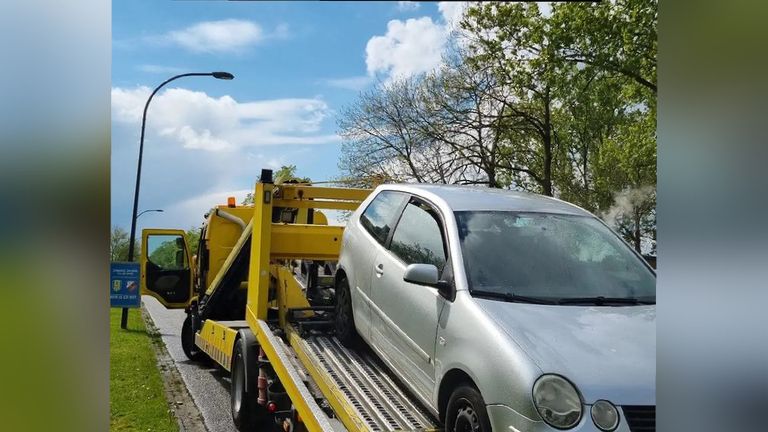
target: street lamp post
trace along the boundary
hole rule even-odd
[[[196,76],[210,76],[217,79],[228,80],[234,79],[233,74],[226,72],[209,72],[207,73],[187,73],[174,76],[161,83],[150,95],[145,105],[143,112],[138,163],[134,197],[133,206],[129,247],[128,254],[128,261],[132,262],[134,259],[134,247],[136,230],[137,212],[139,194],[145,130],[147,111],[150,103],[157,92],[163,87],[170,82],[183,77]],[[121,318],[121,329],[127,328],[128,308],[123,308]]]

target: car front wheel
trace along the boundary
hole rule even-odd
[[[486,409],[484,401],[479,391],[473,386],[464,384],[458,387],[452,394],[447,404],[445,426],[446,432],[492,432],[490,421]]]

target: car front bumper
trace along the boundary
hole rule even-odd
[[[487,405],[487,411],[493,432],[562,432],[548,425],[544,421],[530,419],[518,413],[510,407],[503,405]],[[591,406],[585,406],[582,418],[578,425],[568,431],[576,432],[603,432],[593,422],[589,413]],[[631,432],[624,418],[620,418],[619,426],[613,432]]]

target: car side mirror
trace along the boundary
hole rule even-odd
[[[423,285],[437,288],[439,294],[445,298],[452,301],[452,294],[451,285],[449,282],[439,279],[439,273],[437,267],[431,264],[410,264],[407,267],[403,276],[404,281],[420,285]]]
[[[423,285],[435,287],[439,281],[438,270],[436,266],[431,264],[409,264],[407,267],[403,276],[404,281],[420,285]]]

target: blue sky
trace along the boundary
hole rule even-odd
[[[231,82],[205,77],[182,78],[166,86],[153,100],[148,115],[139,210],[162,208],[165,213],[148,213],[139,218],[139,227],[187,228],[199,225],[206,210],[234,195],[240,200],[252,187],[261,168],[277,168],[285,164],[297,165],[298,173],[319,182],[337,176],[341,139],[337,136],[336,113],[374,81],[421,73],[437,66],[452,23],[461,15],[462,3],[364,2],[241,2],[132,0],[112,3],[112,223],[129,229],[142,109],[151,89],[170,76],[184,72],[229,71],[237,77]]]

